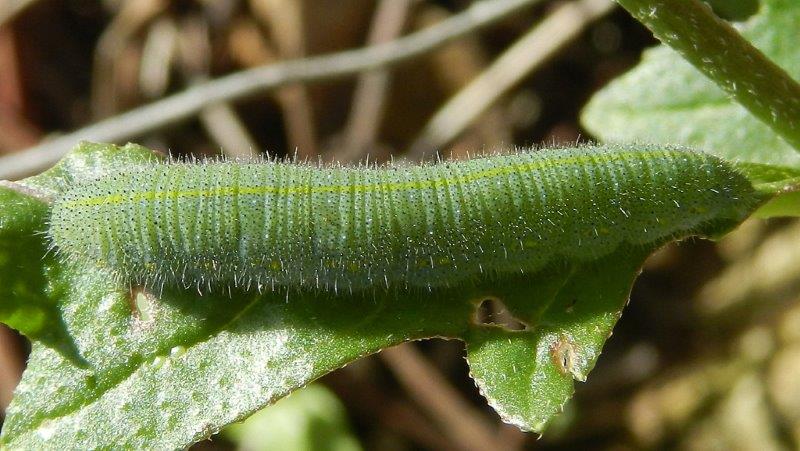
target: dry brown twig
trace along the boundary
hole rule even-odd
[[[518,40],[502,54],[479,76],[449,100],[439,110],[430,120],[409,148],[409,157],[418,158],[424,155],[436,155],[435,150],[449,143],[460,134],[484,112],[525,77],[540,67],[560,49],[581,34],[587,25],[611,11],[616,4],[608,0],[583,0],[564,4]]]
[[[228,158],[247,159],[258,155],[258,148],[254,140],[234,109],[229,102],[221,102],[204,107],[198,114],[199,120],[206,132]],[[208,27],[200,17],[190,17],[182,21],[178,41],[178,60],[185,78],[190,84],[199,84],[207,81],[209,77],[211,64],[210,60],[211,46]]]
[[[496,432],[489,421],[471,406],[466,401],[416,349],[413,343],[406,344],[383,350],[379,355],[392,371],[414,400],[437,421],[448,438],[461,449],[473,451],[496,449],[507,449],[497,438]]]
[[[0,349],[4,350],[0,354],[0,413],[4,412],[12,398],[14,388],[18,384],[24,369],[25,356],[21,347],[22,341],[18,335],[10,328],[2,324],[0,327]]]
[[[426,58],[435,74],[432,80],[436,85],[443,96],[436,105],[429,106],[438,109],[445,100],[459,92],[486,69],[492,63],[491,52],[479,36],[474,35],[445,46]],[[479,149],[492,148],[513,142],[512,125],[506,108],[496,105],[485,112],[469,131],[460,135],[458,140],[453,141],[448,149],[452,157],[463,158]],[[434,6],[427,6],[415,18],[415,26],[420,27],[431,26],[449,17],[448,11]],[[418,133],[427,120],[437,109],[427,111],[415,130],[409,130],[409,141],[415,137],[413,133]],[[414,157],[410,160],[420,160]]]
[[[379,130],[390,85],[390,73],[386,68],[361,74],[357,83],[344,135],[344,143],[336,153],[334,159],[340,161],[351,161],[358,160],[368,150],[368,146],[375,142]],[[368,38],[368,45],[374,45],[389,42],[397,38],[401,33],[407,21],[411,8],[417,0],[381,0],[378,4]]]
[[[42,132],[25,118],[24,103],[23,79],[15,34],[9,29],[0,29],[0,81],[0,131],[0,152],[4,153],[11,149],[29,146],[39,141]]]
[[[483,0],[472,4],[469,8],[437,25],[385,44],[260,67],[236,73],[196,86],[166,98],[102,121],[11,155],[0,158],[0,179],[15,179],[38,172],[52,165],[82,139],[103,142],[117,142],[130,139],[189,118],[209,105],[242,98],[292,83],[327,80],[400,63],[427,53],[449,42],[540,2],[542,0]]]
[[[135,34],[147,25],[165,10],[167,4],[164,0],[123,1],[119,10],[101,36],[95,50],[92,83],[91,101],[92,109],[95,118],[101,118],[109,116],[117,111],[118,107],[117,103],[119,95],[117,79],[119,75],[121,65],[120,60],[125,50],[130,44]]]
[[[22,13],[25,9],[33,5],[38,0],[2,0],[0,3],[0,27],[12,20],[18,15]]]
[[[251,4],[256,16],[270,29],[273,40],[277,45],[277,53],[281,59],[296,59],[303,58],[306,54],[306,47],[305,36],[306,25],[303,19],[302,2],[291,0],[251,0]],[[289,85],[277,90],[276,97],[282,109],[288,144],[296,153],[297,157],[303,159],[315,157],[318,155],[315,123],[311,99],[307,89],[304,85],[298,83]]]

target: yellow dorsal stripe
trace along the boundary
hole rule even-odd
[[[391,192],[431,188],[445,184],[466,183],[517,173],[543,169],[555,166],[590,163],[594,158],[591,154],[564,158],[548,159],[534,162],[520,163],[486,169],[454,177],[446,177],[415,181],[353,185],[331,185],[313,186],[305,185],[278,187],[269,185],[255,186],[223,186],[210,189],[147,191],[124,194],[113,194],[74,200],[64,203],[66,208],[85,206],[110,205],[142,201],[184,198],[274,194],[281,195],[310,194],[314,193]],[[606,157],[610,161],[628,160],[645,155],[649,157],[666,157],[676,152],[673,151],[651,151],[647,152],[624,152],[600,154],[597,156]]]

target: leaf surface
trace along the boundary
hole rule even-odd
[[[626,303],[632,282],[646,256],[663,242],[629,248],[624,246],[603,259],[576,264],[554,263],[536,273],[502,277],[480,284],[429,291],[366,292],[356,295],[286,290],[199,295],[191,290],[168,290],[158,294],[117,285],[111,275],[99,269],[62,261],[51,251],[41,232],[47,228],[47,200],[80,180],[96,177],[120,166],[157,159],[149,150],[133,145],[121,147],[83,143],[52,170],[0,190],[0,272],[0,319],[27,334],[34,342],[28,367],[9,407],[0,443],[13,449],[72,448],[182,448],[207,437],[331,371],[361,357],[405,341],[434,337],[456,338],[466,341],[472,373],[479,387],[504,420],[528,430],[541,431],[572,395],[575,380],[585,380]],[[512,331],[476,322],[476,306],[485,298],[500,299],[527,328],[523,331]]]
[[[800,168],[800,154],[769,128],[728,97],[722,90],[667,46],[661,45],[644,52],[641,63],[637,67],[613,81],[593,97],[582,113],[582,123],[590,133],[604,141],[641,142],[659,142],[689,145],[736,162],[761,163]],[[800,78],[800,47],[795,46],[797,25],[800,21],[800,3],[793,0],[762,0],[759,12],[740,25],[741,34],[796,79]]]

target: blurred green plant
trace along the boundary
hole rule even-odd
[[[236,444],[237,449],[252,451],[291,451],[296,450],[319,451],[358,451],[362,448],[350,432],[344,407],[333,393],[320,384],[311,384],[278,401],[275,405],[257,412],[241,423],[228,426],[219,434]]]

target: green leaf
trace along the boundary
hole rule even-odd
[[[23,189],[9,183],[0,187],[0,202],[5,206],[3,215],[0,219],[0,298],[3,302],[0,306],[0,320],[30,336],[40,336],[57,321],[58,315],[45,290],[46,283],[43,261],[47,249],[41,237],[34,234],[37,227],[41,233],[47,209],[46,203],[25,193]],[[34,264],[24,264],[30,262]]]
[[[472,328],[466,340],[471,374],[489,403],[506,421],[524,430],[542,431],[555,414],[560,412],[574,390],[574,380],[585,381],[618,319],[627,300],[633,282],[647,256],[653,249],[635,248],[621,248],[605,258],[570,268],[555,290],[541,290],[539,284],[522,281],[512,302],[517,305],[524,297],[531,306],[545,306],[525,331],[510,331],[499,327],[483,328]]]
[[[22,186],[40,193],[44,196],[55,197],[81,181],[98,178],[110,172],[129,166],[146,162],[160,160],[162,157],[146,147],[131,143],[121,146],[109,144],[86,142],[80,142],[70,153],[50,169],[43,173],[18,182]]]
[[[759,8],[759,0],[709,0],[708,2],[716,14],[728,20],[733,20],[738,21],[746,19],[757,12]]]
[[[425,299],[349,297],[278,292],[264,294],[234,293],[230,296],[199,296],[184,292],[165,293],[158,299],[147,293],[130,294],[112,285],[104,275],[76,269],[55,282],[73,291],[65,301],[64,320],[91,368],[79,368],[56,352],[36,343],[23,379],[8,410],[1,441],[8,447],[30,449],[61,446],[77,447],[164,448],[182,447],[210,436],[225,425],[241,419],[312,380],[359,357],[403,341],[435,335],[457,336],[470,315],[471,306],[455,293],[435,293]]]
[[[757,190],[766,193],[792,192],[797,190],[800,185],[800,168],[796,168],[767,164],[740,162],[735,165],[739,171],[746,176]]]
[[[615,80],[593,97],[582,113],[582,123],[590,133],[604,141],[638,141],[678,143],[693,146],[733,161],[761,163],[800,168],[800,154],[769,128],[728,97],[724,92],[671,49],[662,45],[644,52],[641,63],[634,69]],[[741,25],[741,34],[796,79],[800,77],[800,47],[788,44],[796,41],[797,23],[800,23],[800,3],[794,0],[762,0],[760,12]]]
[[[437,291],[418,300],[397,295],[337,297],[333,295],[289,292],[247,293],[200,297],[189,291],[166,292],[159,296],[114,285],[109,273],[60,261],[51,254],[45,260],[46,203],[11,189],[3,189],[0,204],[3,253],[4,277],[15,277],[3,283],[2,319],[27,334],[34,342],[28,366],[9,408],[0,440],[6,447],[29,449],[60,447],[75,448],[183,448],[214,433],[227,424],[238,421],[314,379],[357,358],[407,340],[435,336],[459,336],[473,315],[468,291]],[[82,179],[96,177],[116,167],[153,159],[151,151],[135,146],[118,147],[83,143],[51,171],[19,183],[17,189],[52,197]],[[46,331],[60,330],[59,340],[43,340]],[[75,349],[74,353],[62,350],[64,343]],[[30,287],[23,290],[18,280]]]
[[[0,204],[2,211],[0,218],[0,303],[0,320],[29,337],[54,350],[78,366],[86,366],[62,317],[63,304],[59,302],[65,295],[60,286],[50,282],[59,277],[64,265],[59,262],[44,238],[47,228],[48,205],[51,199],[80,179],[95,177],[112,168],[155,157],[153,152],[143,147],[131,144],[124,147],[102,144],[80,143],[70,156],[44,174],[18,182],[0,182]]]
[[[541,431],[571,395],[575,379],[583,380],[595,362],[628,297],[630,287],[644,258],[658,243],[621,250],[599,261],[576,264],[554,263],[537,273],[505,277],[483,283],[421,293],[388,292],[339,295],[280,289],[263,293],[241,292],[199,296],[187,290],[167,290],[159,294],[117,285],[111,275],[99,269],[62,261],[52,252],[46,255],[47,200],[74,184],[120,167],[157,158],[147,149],[131,145],[124,147],[83,143],[51,171],[0,189],[0,255],[2,267],[0,319],[18,328],[34,341],[28,367],[8,409],[0,444],[12,449],[73,448],[181,448],[208,437],[229,424],[239,421],[317,378],[356,359],[404,341],[433,337],[458,338],[467,342],[469,359],[477,384],[504,419],[528,430]],[[476,306],[486,298],[500,299],[528,328],[516,333],[476,322]]]
[[[290,451],[297,450],[320,451],[357,451],[362,448],[350,432],[344,407],[333,393],[320,384],[312,384],[279,401],[275,405],[256,413],[242,423],[230,425],[220,434],[236,443],[238,449],[253,451]]]

